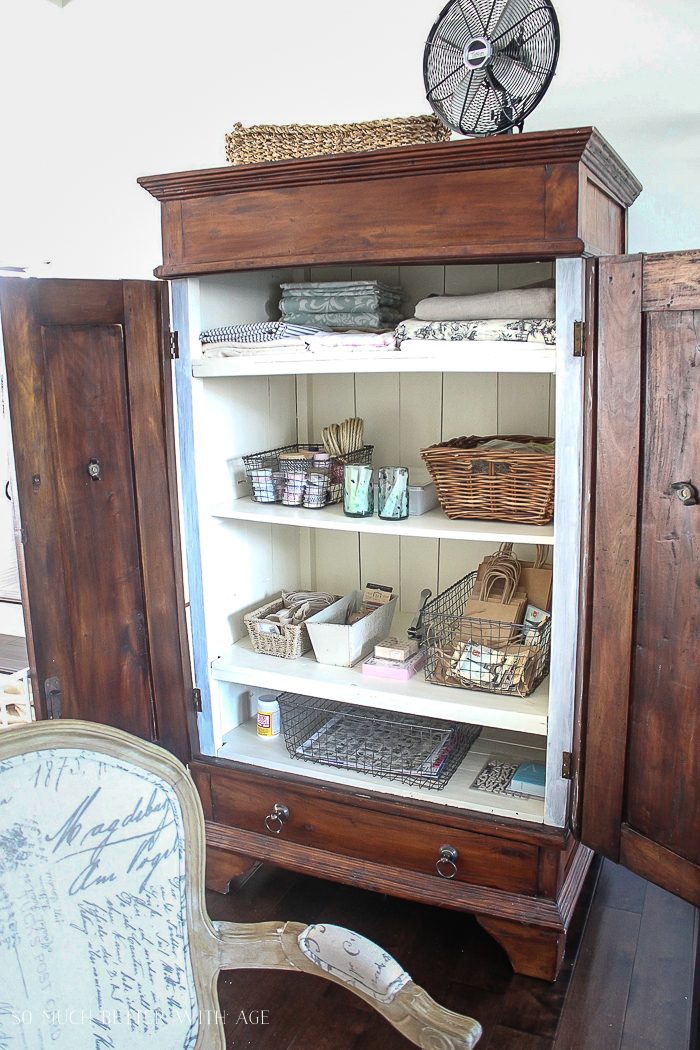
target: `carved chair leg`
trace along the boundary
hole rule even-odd
[[[224,894],[228,892],[231,881],[235,878],[238,886],[242,885],[256,870],[260,862],[252,858],[241,856],[213,847],[207,846],[206,853],[205,884],[207,889]]]
[[[273,923],[243,924],[215,922],[213,926],[219,947],[219,969],[244,968],[269,968],[299,970],[325,977],[345,987],[363,999],[380,1013],[409,1040],[419,1047],[446,1050],[471,1050],[481,1037],[482,1029],[478,1022],[443,1008],[415,983],[393,958],[369,940],[341,927],[319,924],[306,927],[299,923]]]
[[[557,977],[563,957],[566,938],[566,932],[530,926],[514,920],[476,915],[477,921],[505,950],[516,973],[552,981]]]

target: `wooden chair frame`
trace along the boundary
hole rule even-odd
[[[309,972],[343,985],[375,1008],[411,1042],[428,1050],[472,1050],[482,1033],[478,1022],[442,1008],[405,974],[401,974],[402,987],[393,993],[351,983],[352,974],[327,969],[328,959],[310,957],[301,950],[300,939],[309,928],[300,923],[269,922],[249,924],[211,921],[206,911],[204,891],[205,851],[205,827],[200,801],[189,773],[168,751],[113,728],[73,719],[13,727],[0,734],[0,762],[22,755],[64,748],[79,749],[112,757],[156,776],[171,788],[180,804],[185,836],[185,893],[187,929],[197,1004],[201,1016],[215,1019],[215,1024],[200,1024],[194,1050],[225,1050],[225,1036],[218,1003],[217,980],[221,970],[244,968],[267,968]],[[362,938],[358,939],[369,954],[381,951]],[[396,968],[394,961],[382,952],[382,958]],[[3,807],[0,811],[0,833],[2,829]]]

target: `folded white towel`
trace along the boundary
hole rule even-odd
[[[415,309],[415,317],[422,320],[436,321],[447,320],[482,320],[506,318],[515,319],[555,318],[555,290],[550,288],[530,288],[528,289],[515,289],[475,295],[436,296],[427,298],[419,302]]]

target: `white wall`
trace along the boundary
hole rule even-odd
[[[39,270],[48,276],[147,277],[160,261],[159,207],[135,182],[137,175],[224,165],[224,134],[233,123],[340,122],[428,111],[421,75],[424,40],[444,0],[359,0],[339,5],[320,0],[249,2],[219,0],[72,0],[63,10],[44,0],[0,0],[0,37],[3,47],[0,117],[0,265],[51,264]],[[563,32],[559,71],[543,103],[525,125],[527,130],[596,124],[646,185],[630,219],[632,251],[700,247],[700,118],[700,74],[694,53],[700,40],[700,3],[688,0],[554,0]]]

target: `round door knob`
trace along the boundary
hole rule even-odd
[[[287,806],[280,803],[275,803],[270,814],[265,817],[264,823],[267,830],[272,833],[279,835],[283,829],[284,823],[290,818],[290,812]]]
[[[451,879],[455,877],[457,873],[457,867],[456,862],[458,858],[458,849],[446,844],[440,847],[439,854],[439,858],[436,864],[437,871],[440,876],[447,879]]]
[[[698,495],[696,490],[690,481],[685,482],[677,482],[672,484],[671,487],[682,504],[688,506],[696,505],[698,502]]]

